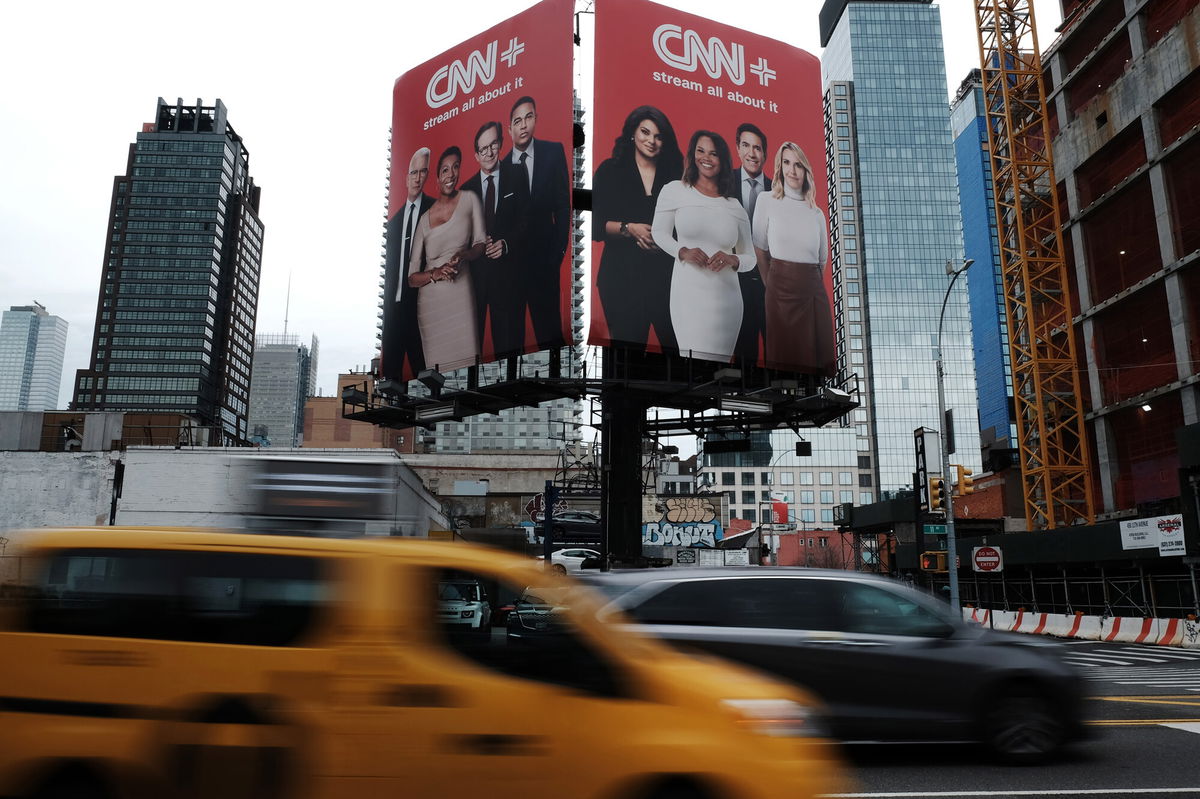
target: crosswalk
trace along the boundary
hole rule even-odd
[[[1101,648],[1083,650],[1074,646],[1064,656],[1064,660],[1084,669],[1086,680],[1097,682],[1107,682],[1125,686],[1139,686],[1200,694],[1200,650],[1186,650],[1152,646],[1130,645],[1106,645]]]

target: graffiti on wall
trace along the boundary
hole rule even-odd
[[[686,496],[661,499],[655,503],[655,511],[661,514],[660,519],[643,524],[643,545],[701,547],[714,547],[724,537],[720,519],[720,505],[714,498],[705,496]]]

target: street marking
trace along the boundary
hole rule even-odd
[[[1200,706],[1200,701],[1179,701],[1182,700],[1195,700],[1197,697],[1185,696],[1178,696],[1174,697],[1164,696],[1156,696],[1154,697],[1094,697],[1092,698],[1101,701],[1142,704],[1160,704],[1173,705]]]
[[[1169,723],[1162,725],[1167,727],[1200,734],[1200,722],[1184,722],[1180,723]]]
[[[1157,727],[1165,725],[1188,725],[1196,719],[1092,719],[1083,723],[1095,727]]]
[[[965,791],[955,791],[873,792],[824,794],[820,795],[831,799],[899,799],[911,797],[1013,797],[1036,796],[1119,796],[1142,795],[1187,794],[1200,795],[1200,786],[1183,788],[1123,788],[1101,789],[1047,790]]]

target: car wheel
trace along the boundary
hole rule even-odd
[[[984,743],[991,753],[1002,762],[1014,765],[1027,765],[1043,762],[1058,750],[1064,741],[1065,729],[1059,713],[1050,699],[1031,686],[1013,685],[994,695],[988,704],[983,719]]]
[[[560,574],[565,574],[567,570],[564,565],[560,564],[553,564],[551,567],[552,570]]]

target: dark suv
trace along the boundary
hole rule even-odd
[[[673,643],[739,661],[786,678],[811,689],[828,704],[833,732],[844,740],[978,740],[1007,762],[1034,762],[1046,758],[1067,741],[1083,736],[1081,677],[1060,659],[1058,643],[1040,637],[995,633],[957,620],[942,602],[889,579],[845,571],[751,567],[714,569],[656,569],[581,576],[583,581],[599,588],[613,600],[601,615],[620,609],[655,635]]]

